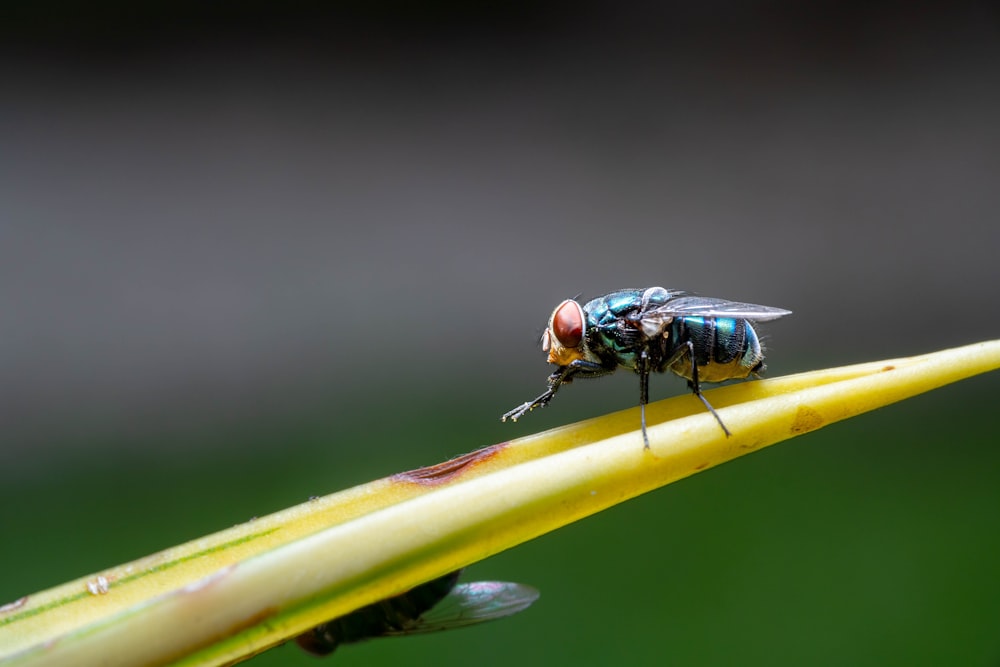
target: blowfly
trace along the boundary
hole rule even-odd
[[[597,377],[613,373],[620,367],[632,370],[639,375],[642,435],[645,447],[649,448],[645,416],[650,372],[672,372],[688,380],[689,387],[715,418],[727,437],[731,433],[701,391],[701,382],[713,383],[759,375],[764,368],[762,347],[752,323],[772,320],[788,315],[791,310],[699,296],[683,291],[651,287],[644,289],[624,289],[593,299],[582,306],[573,299],[565,300],[554,309],[541,341],[549,362],[558,367],[547,379],[548,387],[544,393],[504,414],[501,419],[515,421],[533,409],[547,405],[561,386],[577,378]]]

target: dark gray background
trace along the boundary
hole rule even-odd
[[[379,401],[407,400],[415,385],[450,381],[466,395],[500,381],[524,386],[489,415],[535,391],[545,371],[532,344],[553,305],[567,296],[656,284],[792,308],[796,317],[773,326],[772,370],[800,357],[846,361],[915,352],[995,336],[1000,144],[996,15],[972,5],[945,9],[734,3],[682,9],[669,4],[625,12],[602,4],[400,8],[391,4],[315,17],[247,12],[198,22],[156,14],[63,32],[39,20],[8,51],[0,116],[0,399],[5,465],[24,465],[79,429],[140,432],[195,421],[262,419],[315,406],[316,393],[379,389]]]

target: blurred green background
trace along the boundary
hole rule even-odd
[[[520,435],[636,404],[634,376],[575,383],[548,408],[512,425],[498,415],[538,393],[548,372],[536,340],[553,305],[580,292],[586,299],[620,287],[658,285],[793,309],[794,316],[765,326],[769,375],[912,354],[998,337],[996,249],[1000,240],[1000,33],[997,13],[987,2],[915,7],[884,3],[651,3],[623,9],[610,3],[372,3],[221,6],[195,17],[173,3],[134,8],[104,1],[79,12],[69,4],[11,10],[0,29],[0,430],[0,601],[10,600],[324,494]],[[1000,665],[1000,457],[994,411],[1000,380],[995,374],[955,385],[705,472],[473,566],[465,579],[506,579],[538,586],[541,600],[520,616],[468,630],[344,647],[332,657],[339,664]],[[292,645],[256,657],[251,666],[321,664]],[[681,379],[654,380],[653,399],[685,391]]]

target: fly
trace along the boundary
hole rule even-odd
[[[575,377],[588,378],[611,374],[620,367],[633,370],[640,378],[641,425],[645,449],[649,448],[645,417],[650,373],[670,371],[688,380],[688,385],[718,422],[727,437],[731,433],[701,391],[701,382],[720,382],[731,379],[743,379],[762,372],[764,355],[753,322],[773,320],[792,313],[784,309],[699,296],[683,291],[652,287],[645,289],[628,289],[615,291],[581,305],[573,299],[563,301],[553,311],[541,341],[549,362],[558,368],[547,378],[548,388],[540,396],[504,414],[501,419],[515,421],[533,409],[547,405],[563,383],[570,383]]]
[[[384,636],[396,636],[452,629],[480,623],[515,614],[529,607],[539,597],[539,591],[529,586],[517,583],[488,581],[457,583],[461,569],[415,587],[407,592],[372,604],[313,628],[295,638],[296,643],[307,652],[317,656],[324,656],[333,652],[340,644],[351,643]]]

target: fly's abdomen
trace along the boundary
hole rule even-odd
[[[675,351],[690,341],[693,347],[694,361],[698,366],[699,381],[710,382],[720,382],[730,379],[742,379],[762,367],[763,356],[758,338],[750,323],[743,319],[723,318],[683,317],[675,320],[671,327],[671,346]],[[692,359],[685,353],[670,366],[670,370],[688,379],[692,378]]]

